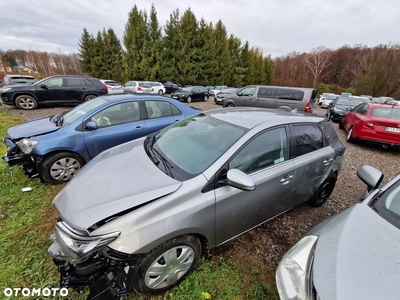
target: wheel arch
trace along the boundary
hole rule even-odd
[[[84,102],[86,98],[86,97],[91,96],[99,97],[99,94],[96,92],[85,92],[82,96],[82,97],[81,101]]]
[[[12,96],[12,100],[14,103],[15,106],[16,104],[16,100],[19,96],[23,96],[24,95],[29,96],[33,98],[34,98],[39,104],[38,99],[32,92],[15,92]]]
[[[71,153],[79,156],[84,162],[84,164],[87,164],[88,160],[80,154],[76,152],[71,150],[61,149],[54,149],[50,151],[43,155],[38,156],[36,160],[36,167],[39,169],[44,160],[53,155],[64,152],[67,153]]]

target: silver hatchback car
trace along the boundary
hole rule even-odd
[[[327,119],[307,114],[272,109],[250,108],[232,108],[207,111],[181,121],[145,138],[126,143],[103,152],[87,164],[63,189],[56,197],[53,202],[60,216],[53,235],[54,242],[48,250],[60,273],[62,286],[81,290],[88,284],[91,288],[91,300],[100,294],[107,295],[107,299],[135,291],[142,294],[152,294],[161,293],[180,283],[195,267],[202,253],[235,237],[304,202],[318,207],[327,200],[333,190],[342,165],[345,146],[341,143],[331,122]]]

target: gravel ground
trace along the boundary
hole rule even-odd
[[[345,142],[345,132],[339,129],[337,124],[334,125],[340,137],[347,146],[343,165],[333,194],[323,206],[318,208],[313,208],[307,205],[302,205],[247,233],[238,238],[219,247],[211,252],[211,256],[220,256],[227,259],[232,258],[247,261],[248,256],[259,258],[258,264],[270,270],[276,268],[277,264],[282,256],[305,232],[318,223],[332,215],[337,213],[356,203],[366,187],[356,175],[357,169],[363,165],[370,165],[382,171],[385,175],[384,183],[400,171],[400,151],[395,149],[386,149],[382,147],[362,143],[350,144]],[[0,108],[26,121],[36,118],[57,114],[71,107],[43,108],[32,111],[23,111],[4,105]],[[222,107],[214,104],[212,96],[207,102],[194,102],[189,105],[206,110]],[[327,110],[317,107],[314,112],[319,115],[324,115]]]

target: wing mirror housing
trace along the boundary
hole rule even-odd
[[[237,95],[239,96],[243,96],[243,93],[242,92],[238,92]]]
[[[97,130],[98,127],[96,122],[94,121],[90,121],[86,123],[85,128],[86,130],[90,131]]]
[[[41,83],[40,88],[48,90],[47,89],[49,88],[44,84],[42,84]]]
[[[238,169],[232,169],[227,172],[227,177],[226,184],[233,187],[246,191],[251,191],[255,189],[256,187],[254,180],[249,176],[243,172]]]
[[[367,188],[362,195],[360,199],[360,201],[361,201],[368,197],[374,190],[378,188],[382,181],[384,177],[384,174],[375,168],[371,166],[366,165],[361,167],[360,167],[357,172],[357,176],[367,185]]]

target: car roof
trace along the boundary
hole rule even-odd
[[[119,94],[109,94],[101,96],[98,98],[103,98],[109,101],[123,101],[127,100],[140,101],[148,100],[165,101],[170,101],[168,102],[175,101],[180,103],[180,102],[176,100],[169,97],[161,96],[157,94],[144,94],[126,93],[123,93]]]
[[[249,129],[253,128],[261,124],[270,123],[272,126],[280,124],[284,124],[300,122],[306,122],[317,123],[323,121],[325,118],[314,115],[299,112],[287,111],[283,109],[252,108],[245,108],[239,107],[237,108],[224,108],[216,109],[204,112],[205,114],[226,122],[230,123]]]

